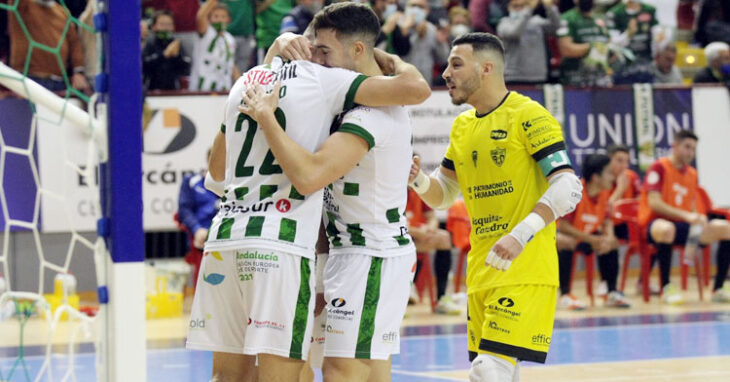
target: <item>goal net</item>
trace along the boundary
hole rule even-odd
[[[0,66],[0,256],[0,381],[125,380],[125,363],[138,362],[140,354],[124,358],[123,349],[141,354],[141,377],[133,380],[144,380],[144,314],[139,325],[139,305],[144,305],[144,295],[133,288],[124,296],[120,294],[123,281],[136,282],[142,253],[131,249],[122,262],[136,265],[133,271],[113,256],[125,239],[141,241],[141,211],[138,221],[114,218],[119,204],[119,183],[138,184],[135,180],[120,179],[119,162],[127,159],[131,174],[141,175],[140,162],[128,152],[141,156],[141,151],[125,141],[125,136],[140,139],[141,111],[128,113],[128,131],[108,138],[108,116],[119,98],[111,89],[114,83],[123,83],[123,77],[115,77],[114,50],[125,49],[122,43],[110,44],[111,25],[124,26],[136,21],[137,27],[126,39],[138,39],[139,2],[116,0],[92,2],[87,9],[89,17],[82,20],[72,15],[65,3],[41,0],[7,0],[0,8],[7,15],[11,44],[28,47],[23,51],[11,46],[11,58]],[[98,52],[95,59],[100,74],[87,73],[88,88],[84,91],[83,81],[69,68],[71,46],[85,40],[87,53]],[[38,61],[56,61],[61,76],[52,78],[63,90],[49,91],[53,87],[33,73]],[[58,17],[45,22],[64,25],[57,41],[46,41],[38,29],[39,17]],[[128,195],[130,202],[141,201],[141,188]],[[125,224],[139,226],[130,230],[127,238],[119,238]],[[114,6],[127,8],[117,17],[110,14]],[[124,314],[135,327],[121,329]],[[139,86],[124,84],[141,94]],[[37,6],[55,11],[40,13]],[[117,334],[124,329],[127,339]],[[119,152],[125,150],[126,158],[121,158]],[[23,63],[18,66],[19,50]],[[130,248],[142,248],[139,243]]]

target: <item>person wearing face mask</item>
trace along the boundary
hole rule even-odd
[[[449,11],[449,33],[450,41],[454,41],[453,40],[472,31],[471,28],[471,18],[470,14],[468,10],[460,6],[453,6]]]
[[[281,34],[289,32],[296,34],[303,34],[316,13],[323,7],[323,0],[298,0],[298,5],[294,8],[282,19],[280,33]]]
[[[195,47],[189,89],[199,91],[227,91],[232,86],[233,80],[239,77],[240,73],[234,64],[236,48],[235,38],[225,30],[230,22],[230,14],[227,7],[216,0],[207,0],[197,13],[197,29],[198,37]]]
[[[514,84],[521,83],[526,84],[545,83],[548,77],[548,61],[545,34],[553,34],[560,27],[560,15],[557,8],[551,0],[511,0],[508,9],[510,15],[501,19],[497,27],[497,34],[502,37],[505,45],[506,55],[505,78],[508,84]],[[544,7],[547,18],[537,15],[535,11],[539,7]]]
[[[68,81],[74,89],[85,91],[89,89],[89,84],[84,76],[85,70],[83,52],[75,25],[71,25],[65,33],[68,18],[63,7],[52,0],[9,0],[7,6],[16,6],[16,16],[8,16],[8,28],[10,44],[9,65],[17,71],[24,72],[29,49],[29,41],[31,37],[34,42],[50,47],[61,46],[58,55],[35,48],[27,70],[28,77],[47,89],[54,91],[62,91],[67,89],[64,77],[68,77]],[[22,20],[27,30],[25,33],[18,20]]]
[[[697,73],[694,78],[694,83],[730,83],[730,47],[727,43],[721,42],[712,42],[705,47],[704,51],[708,65],[708,66]]]
[[[683,77],[678,67],[674,64],[677,54],[677,49],[673,42],[660,45],[657,49],[652,66],[653,83],[680,85],[683,84]]]
[[[608,64],[609,54],[608,46],[609,40],[609,34],[604,21],[593,14],[594,0],[575,0],[577,6],[561,15],[561,25],[557,32],[559,50],[562,57],[561,70],[561,80],[563,84],[577,86],[612,86],[612,81],[610,76],[611,72]]]
[[[399,23],[404,14],[399,8],[398,0],[370,0],[370,6],[378,17],[381,27],[381,33],[379,34],[375,45],[380,49],[384,50],[389,53],[401,56],[407,55],[411,48],[408,36],[403,34],[401,28],[397,28]]]
[[[142,52],[143,72],[144,90],[175,90],[180,89],[180,77],[188,73],[190,65],[190,59],[184,53],[180,40],[173,38],[174,28],[174,20],[171,12],[163,10],[155,13],[152,18],[149,36],[146,40]]]
[[[411,49],[404,58],[405,61],[414,64],[429,83],[429,85],[433,85],[433,71],[434,65],[445,65],[449,52],[448,30],[445,28],[438,28],[426,19],[429,13],[428,1],[424,0],[409,0],[406,7],[404,17],[401,17],[399,24],[402,33],[409,38]]]
[[[255,43],[254,39],[255,26],[254,24],[255,10],[254,2],[250,0],[221,0],[229,9],[231,21],[226,30],[234,37],[236,44],[235,65],[238,70],[242,72],[246,71],[253,65],[252,61]]]
[[[658,24],[655,7],[635,0],[624,0],[610,8],[606,14],[607,22],[612,43],[631,52],[630,56],[624,53],[626,59],[616,64],[617,71],[613,81],[617,84],[626,83],[651,82],[652,43],[655,37],[661,32],[661,28]]]

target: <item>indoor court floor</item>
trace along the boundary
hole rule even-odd
[[[704,302],[698,301],[697,291],[690,290],[685,295],[689,301],[680,307],[662,305],[655,296],[649,304],[642,303],[638,297],[631,297],[635,307],[622,310],[603,308],[600,301],[594,307],[582,312],[558,311],[547,364],[521,363],[521,382],[580,381],[596,382],[611,381],[663,381],[699,382],[730,381],[730,306],[710,303],[706,294]],[[393,381],[410,382],[468,381],[469,362],[467,358],[465,317],[432,315],[424,303],[409,307],[401,339],[401,353],[393,358]],[[211,354],[206,352],[184,350],[184,339],[187,327],[187,317],[174,319],[149,320],[147,325],[148,343],[147,368],[149,381],[208,381],[211,369]],[[5,322],[0,324],[0,375],[6,377],[18,354],[17,324]],[[39,320],[29,323],[25,358],[32,377],[43,362],[42,329]],[[93,346],[82,340],[74,360],[76,381],[95,381]],[[56,335],[53,360],[53,381],[59,381],[68,369],[69,357],[65,355],[64,336]],[[12,381],[26,381],[24,374],[16,372]],[[577,279],[576,291],[584,290]]]

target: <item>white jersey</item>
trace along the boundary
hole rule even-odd
[[[411,254],[416,251],[407,229],[407,221],[404,215],[407,201],[407,186],[412,157],[411,136],[411,125],[407,110],[403,107],[383,107],[379,108],[357,107],[344,115],[338,131],[355,134],[361,137],[368,143],[370,150],[352,170],[325,190],[325,223],[330,243],[330,255],[358,253],[378,257],[389,257]]]
[[[307,150],[315,152],[328,136],[333,119],[342,111],[352,107],[358,87],[366,77],[348,70],[328,68],[306,61],[294,61],[284,65],[278,58],[272,66],[259,66],[251,69],[236,82],[226,102],[225,121],[221,128],[226,134],[226,168],[223,194],[219,212],[213,220],[206,245],[206,250],[218,250],[248,247],[260,247],[283,251],[312,258],[317,237],[322,209],[323,191],[318,191],[305,197],[294,188],[277,163],[257,123],[246,115],[238,112],[237,107],[242,101],[241,95],[248,84],[257,83],[270,87],[279,78],[282,82],[279,97],[279,107],[275,113],[279,122],[292,139]]]
[[[234,37],[230,33],[226,32],[220,35],[209,25],[204,35],[198,35],[195,44],[189,89],[203,91],[226,91],[231,88],[236,46]]]

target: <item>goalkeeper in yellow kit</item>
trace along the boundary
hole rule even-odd
[[[420,162],[415,158],[410,175],[410,185],[431,207],[443,209],[451,205],[461,191],[472,223],[467,269],[469,354],[472,364],[469,377],[471,382],[506,382],[519,380],[518,360],[544,363],[551,340],[558,283],[558,262],[555,239],[555,220],[572,211],[581,199],[582,187],[571,166],[559,123],[538,103],[525,96],[507,90],[504,81],[504,49],[499,37],[485,33],[471,33],[455,39],[444,75],[453,104],[467,103],[475,107],[457,116],[450,133],[450,143],[440,168],[429,176],[420,171]]]

